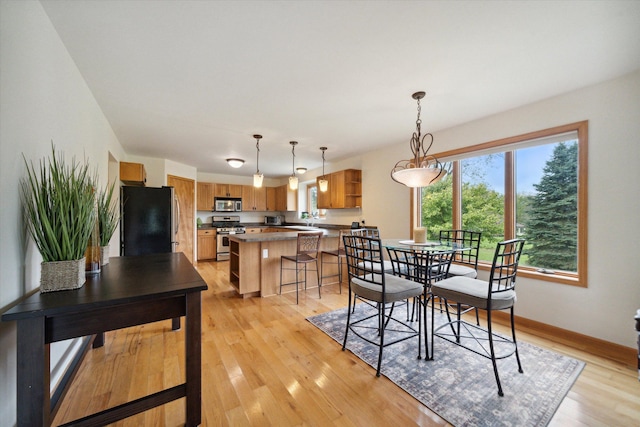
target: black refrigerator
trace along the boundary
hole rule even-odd
[[[150,187],[125,186],[121,188],[121,245],[120,256],[127,256],[174,252],[176,248],[179,212],[179,206],[172,187],[162,187],[158,188]]]

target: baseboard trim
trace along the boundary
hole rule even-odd
[[[71,383],[77,374],[81,364],[88,351],[93,340],[93,336],[82,337],[81,346],[73,358],[50,398],[50,406],[51,410],[50,419],[54,419],[67,392]]]
[[[519,316],[515,316],[516,327],[517,329],[548,340],[562,344],[599,356],[609,359],[622,364],[634,370],[637,369],[638,350],[634,348],[624,346],[575,332],[529,319]],[[505,325],[509,325],[509,313],[504,311],[498,311],[492,313],[493,318],[500,323]],[[486,319],[486,313],[480,310],[482,316]]]

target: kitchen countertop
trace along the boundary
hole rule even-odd
[[[285,223],[281,225],[267,225],[263,223],[240,223],[241,226],[252,228],[286,228],[290,227],[294,229],[305,230],[310,228],[306,226],[302,223]],[[333,230],[350,229],[350,225],[321,224],[318,225],[313,227],[310,227],[314,229]],[[204,224],[203,222],[202,226],[197,228],[198,230],[215,229],[211,224]]]
[[[339,237],[339,231],[335,230],[323,229],[314,227],[298,226],[278,226],[278,228],[286,228],[291,227],[292,231],[288,232],[251,233],[241,234],[230,234],[228,239],[240,242],[262,242],[269,241],[292,240],[297,239],[297,236],[300,231],[323,231],[323,237]]]

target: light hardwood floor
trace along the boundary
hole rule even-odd
[[[447,423],[383,376],[376,378],[374,370],[306,321],[306,317],[348,305],[345,285],[340,295],[336,284],[323,287],[320,301],[315,288],[301,293],[299,306],[295,304],[295,293],[266,298],[239,299],[228,282],[228,262],[198,263],[197,268],[210,287],[202,297],[202,418],[204,426],[297,426],[301,425],[376,426],[447,425]],[[57,425],[180,383],[184,381],[184,331],[170,331],[171,321],[164,321],[107,333],[104,347],[89,351],[54,420]],[[521,331],[517,338],[588,362],[585,368],[553,418],[551,426],[640,426],[640,385],[634,368]],[[184,398],[119,422],[117,426],[178,426],[184,424]]]

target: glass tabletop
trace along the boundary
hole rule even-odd
[[[467,247],[459,243],[451,243],[436,241],[428,241],[424,243],[416,243],[412,240],[402,239],[382,239],[382,246],[393,249],[408,249],[425,251],[436,252],[454,251],[459,252],[471,250],[471,247]]]

